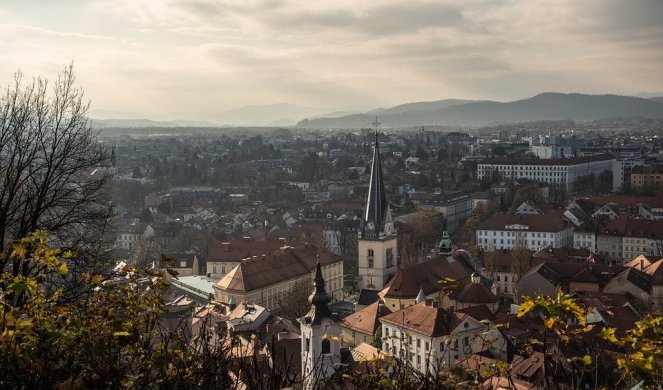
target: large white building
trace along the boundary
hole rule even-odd
[[[408,362],[417,370],[422,373],[429,372],[434,373],[452,368],[455,361],[487,349],[495,356],[499,356],[505,350],[505,342],[497,329],[486,330],[486,325],[469,315],[459,311],[450,311],[440,308],[434,300],[428,299],[399,311],[380,318],[382,326],[382,350],[402,359]],[[496,340],[489,347],[485,347],[485,340]]]
[[[592,174],[598,175],[606,170],[612,171],[614,158],[612,156],[603,154],[594,156],[544,159],[527,159],[493,158],[485,159],[478,163],[477,176],[479,180],[485,177],[491,177],[497,173],[504,179],[516,179],[525,178],[533,181],[554,184],[563,184],[567,192],[573,191],[575,182],[581,177]]]
[[[549,145],[539,145],[535,146],[530,146],[530,150],[533,154],[541,159],[563,158],[572,156],[573,152],[571,146]]]
[[[535,251],[546,246],[557,248],[571,245],[573,240],[573,225],[564,222],[558,214],[547,215],[534,215],[502,214],[496,213],[479,225],[476,231],[476,245],[485,250],[513,249],[520,240],[529,250]]]

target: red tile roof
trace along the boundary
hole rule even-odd
[[[374,302],[374,303],[344,318],[341,326],[370,335],[373,335],[380,323],[379,323],[378,319],[392,313],[386,306],[380,302]]]
[[[446,278],[450,278],[454,279],[456,284],[462,287],[470,282],[470,276],[474,271],[459,261],[448,262],[445,258],[439,257],[433,259],[422,262],[400,270],[397,273],[388,283],[386,287],[379,293],[383,298],[406,299],[415,299],[421,288],[427,296],[428,295],[442,290],[442,285],[438,282]]]
[[[315,268],[318,258],[318,251],[314,244],[304,244],[297,247],[289,247],[274,251],[265,256],[256,257],[241,262],[219,281],[215,286],[225,291],[230,291],[246,293],[311,274]],[[319,259],[322,266],[343,261],[341,257],[337,256],[326,250],[320,250]]]
[[[206,253],[206,262],[239,262],[244,259],[254,256],[261,256],[269,253],[282,247],[283,243],[279,241],[256,241],[252,239],[245,239],[226,242],[218,241],[214,240],[208,245]]]
[[[600,234],[602,234],[631,237],[654,238],[663,237],[663,220],[633,219],[625,215],[621,215],[603,228]]]
[[[448,311],[441,308],[430,305],[425,302],[410,306],[404,309],[385,316],[380,319],[381,322],[393,325],[431,337],[437,337],[449,334],[453,328],[452,323],[452,315]]]
[[[509,225],[519,224],[528,226],[528,231],[543,232],[558,232],[564,230],[570,226],[562,220],[561,215],[557,213],[546,215],[521,215],[500,213],[496,213],[480,224],[477,228],[477,230],[507,230],[506,226]]]

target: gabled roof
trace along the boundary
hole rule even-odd
[[[380,298],[378,294],[379,292],[378,290],[366,289],[362,288],[359,295],[358,299],[357,304],[365,306],[367,306],[378,301]]]
[[[601,234],[631,237],[654,238],[663,237],[663,220],[634,219],[622,214],[617,218],[611,222],[602,229]]]
[[[604,291],[609,291],[613,288],[617,287],[625,283],[630,283],[646,293],[650,293],[651,289],[651,277],[644,272],[631,267],[627,267],[624,271],[620,273],[611,280],[605,287]]]
[[[663,258],[657,261],[644,269],[647,274],[651,275],[651,283],[654,285],[663,285]]]
[[[385,316],[380,319],[381,322],[393,325],[424,335],[431,337],[437,337],[449,334],[453,328],[450,313],[442,308],[430,305],[424,302],[410,306],[404,309]]]
[[[461,287],[469,283],[473,270],[469,268],[462,262],[458,261],[448,262],[446,258],[440,257],[421,262],[400,270],[396,274],[379,294],[382,298],[407,299],[415,299],[420,289],[427,295],[440,291],[443,286],[438,282],[446,278],[454,279],[456,284]]]
[[[211,262],[239,262],[244,259],[254,256],[261,256],[269,253],[282,247],[283,243],[279,241],[257,241],[250,238],[225,242],[212,240],[207,248],[206,255],[206,261]]]
[[[215,287],[225,291],[246,293],[279,283],[298,278],[304,275],[310,275],[315,269],[318,258],[318,249],[312,244],[304,244],[297,247],[288,247],[274,251],[265,256],[257,257],[242,261],[218,282]],[[339,257],[326,250],[319,250],[319,260],[322,266],[343,261]]]
[[[365,334],[373,335],[380,323],[379,323],[378,319],[384,316],[393,313],[386,306],[380,302],[376,302],[356,312],[349,315],[343,319],[342,326]]]
[[[625,267],[620,265],[611,266],[607,265],[582,262],[567,262],[563,263],[549,262],[544,262],[529,270],[526,275],[534,273],[538,273],[550,282],[554,286],[571,282],[588,282],[597,283],[601,285],[607,284],[615,274],[624,271]]]
[[[455,290],[448,296],[458,302],[476,304],[491,304],[497,302],[498,299],[496,295],[491,292],[486,286],[481,283],[469,283],[463,288]]]
[[[484,304],[476,305],[461,309],[455,310],[458,312],[467,314],[473,318],[479,321],[486,320],[490,321],[494,321],[496,318],[492,311]]]

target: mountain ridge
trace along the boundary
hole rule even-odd
[[[494,124],[523,122],[541,120],[572,120],[581,121],[603,119],[613,117],[638,117],[663,118],[663,102],[651,99],[611,94],[597,95],[570,93],[544,92],[529,98],[507,102],[485,101],[471,101],[430,110],[416,109],[425,106],[409,105],[411,109],[393,114],[379,114],[379,121],[386,127],[406,127],[428,125],[482,126]],[[298,123],[298,127],[307,128],[350,128],[367,127],[374,118],[375,114],[363,113],[336,118],[304,119]]]

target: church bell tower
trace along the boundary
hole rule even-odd
[[[378,139],[378,130],[379,123],[377,119],[374,123],[375,129],[375,139],[368,195],[364,217],[361,223],[358,239],[358,270],[361,289],[381,290],[385,285],[388,278],[396,272],[397,260],[397,238],[393,223],[392,215],[387,201],[384,186]]]

